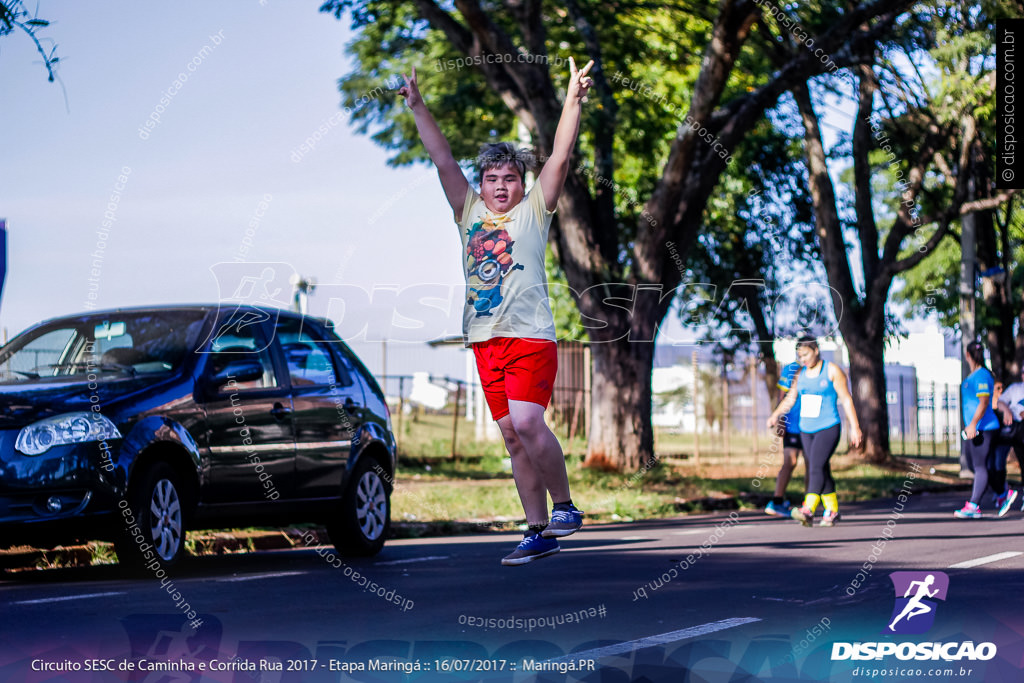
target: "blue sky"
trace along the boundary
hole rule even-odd
[[[5,139],[0,176],[0,216],[9,222],[8,274],[0,310],[0,324],[12,334],[46,317],[84,310],[91,292],[97,307],[218,300],[221,295],[212,267],[240,256],[251,262],[282,262],[322,283],[343,282],[378,288],[426,283],[462,284],[458,238],[434,172],[424,167],[389,169],[384,151],[350,130],[335,82],[352,67],[343,47],[351,35],[347,24],[317,11],[319,3],[275,0],[223,3],[194,2],[164,3],[105,2],[100,6],[63,0],[41,1],[40,16],[54,23],[41,34],[56,41],[67,106],[60,85],[48,83],[38,56],[25,35],[11,34],[0,45],[0,117]],[[328,286],[311,297],[311,312],[327,313]],[[249,227],[249,252],[240,253]],[[295,154],[311,138],[311,149]]]

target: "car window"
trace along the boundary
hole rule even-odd
[[[353,376],[358,373],[350,356],[351,352],[343,344],[333,343],[331,345],[335,351],[335,356],[338,361],[337,370],[339,380],[338,386],[348,386],[354,383]]]
[[[307,326],[303,326],[300,320],[288,318],[279,322],[277,329],[277,336],[286,361],[288,372],[293,386],[320,386],[339,385],[338,379],[328,345],[324,342]]]
[[[97,376],[154,375],[169,372],[184,361],[188,351],[194,348],[205,314],[200,311],[125,312],[116,318],[106,314],[60,321],[31,330],[17,337],[0,352],[0,383],[17,383],[50,379],[95,380]]]
[[[212,376],[225,369],[232,363],[257,362],[262,369],[262,376],[248,381],[234,380],[232,385],[220,388],[222,392],[257,389],[265,389],[277,387],[278,383],[267,345],[259,336],[257,325],[246,325],[222,330],[211,348],[211,356],[208,364],[207,375]]]
[[[0,365],[0,382],[21,381],[27,378],[53,376],[57,374],[63,360],[73,352],[73,342],[77,336],[77,330],[73,328],[61,328],[43,334],[24,345],[17,353],[7,356]]]

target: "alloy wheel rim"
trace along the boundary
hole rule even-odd
[[[161,479],[154,488],[150,505],[151,521],[151,534],[157,553],[163,560],[168,561],[174,558],[177,553],[181,543],[183,527],[180,501],[175,487],[169,480]]]
[[[368,540],[376,540],[383,534],[387,516],[387,496],[381,479],[372,472],[365,472],[359,481],[356,492],[356,504],[357,521],[361,532]]]

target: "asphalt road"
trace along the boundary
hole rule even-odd
[[[515,533],[392,541],[377,558],[342,560],[323,548],[196,558],[161,579],[122,580],[116,567],[45,571],[0,580],[0,681],[456,681],[916,681],[1024,681],[1024,514],[1018,508],[1002,519],[958,522],[950,513],[962,504],[962,494],[914,494],[900,513],[895,500],[845,506],[843,520],[835,528],[811,528],[751,511],[609,526],[591,526],[563,541],[560,554],[518,568],[498,563],[520,538]],[[947,574],[949,591],[934,607],[934,624],[923,634],[883,635],[896,603],[890,573],[904,570]],[[957,661],[882,659],[833,661],[834,642],[992,642],[995,652],[956,649]]]

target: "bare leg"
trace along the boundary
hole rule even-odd
[[[544,409],[540,404],[524,401],[509,400],[511,422],[522,446],[532,471],[538,478],[541,488],[550,493],[553,502],[562,502],[571,499],[563,452],[559,442],[544,421]],[[545,510],[546,519],[546,499],[542,504]]]
[[[534,467],[514,426],[510,414],[496,421],[498,425],[511,458],[513,475],[518,493],[529,525],[544,525],[548,518],[546,494],[542,479]]]
[[[787,487],[797,463],[799,456],[799,450],[792,448],[784,448],[783,453],[783,461],[778,474],[774,494],[775,497],[779,498],[784,496]]]

